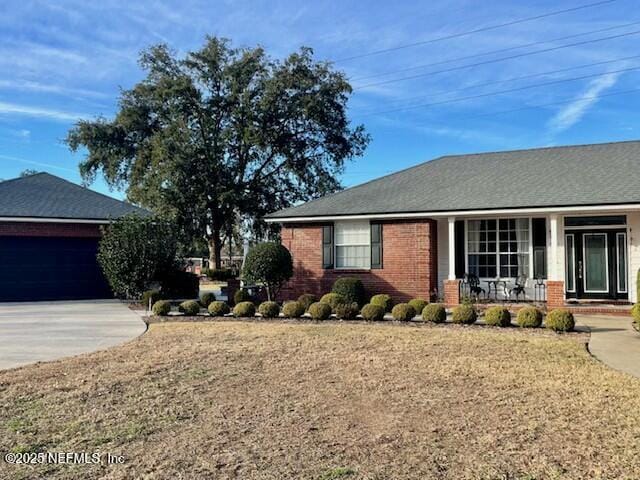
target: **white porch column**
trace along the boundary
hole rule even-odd
[[[455,250],[455,217],[448,217],[448,253],[449,257],[448,262],[448,280],[456,280],[455,267],[455,257],[456,259]]]
[[[558,215],[550,215],[549,218],[550,227],[549,246],[548,279],[551,280],[563,280],[563,276],[559,270],[558,263],[559,256],[558,251]]]

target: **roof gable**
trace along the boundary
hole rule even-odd
[[[88,220],[106,220],[134,213],[142,215],[150,215],[149,211],[85,188],[59,177],[44,172],[0,182],[0,217],[50,218],[61,219]]]
[[[640,141],[588,145],[542,148],[525,150],[445,156],[301,205],[273,213],[268,218],[306,217],[336,215],[382,214],[497,209],[600,205],[611,205],[627,203],[640,203]]]

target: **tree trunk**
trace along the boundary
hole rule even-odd
[[[208,239],[209,255],[209,267],[219,269],[221,268],[221,256],[222,244],[219,233],[214,232],[212,236]]]

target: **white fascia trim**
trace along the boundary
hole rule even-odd
[[[349,215],[343,215],[303,217],[269,218],[263,219],[268,223],[289,223],[312,222],[364,219],[396,219],[419,218],[437,218],[454,216],[458,217],[467,216],[496,216],[508,214],[513,215],[543,214],[556,213],[578,213],[601,212],[614,212],[634,210],[640,210],[640,204],[622,204],[617,205],[574,206],[566,207],[548,207],[524,208],[472,210],[460,211],[447,211],[403,213]]]
[[[13,222],[36,223],[60,223],[83,224],[108,224],[111,222],[108,220],[74,219],[51,218],[33,217],[0,217],[0,222]]]

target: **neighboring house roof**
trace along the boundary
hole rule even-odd
[[[403,213],[547,207],[556,207],[640,203],[640,141],[542,148],[512,151],[444,156],[378,179],[290,208],[278,211],[265,217],[272,220],[300,217]]]
[[[0,182],[0,217],[48,218],[55,219],[94,220],[106,220],[134,213],[145,216],[150,214],[150,212],[127,203],[93,191],[56,176],[46,173],[38,173],[27,176]]]

